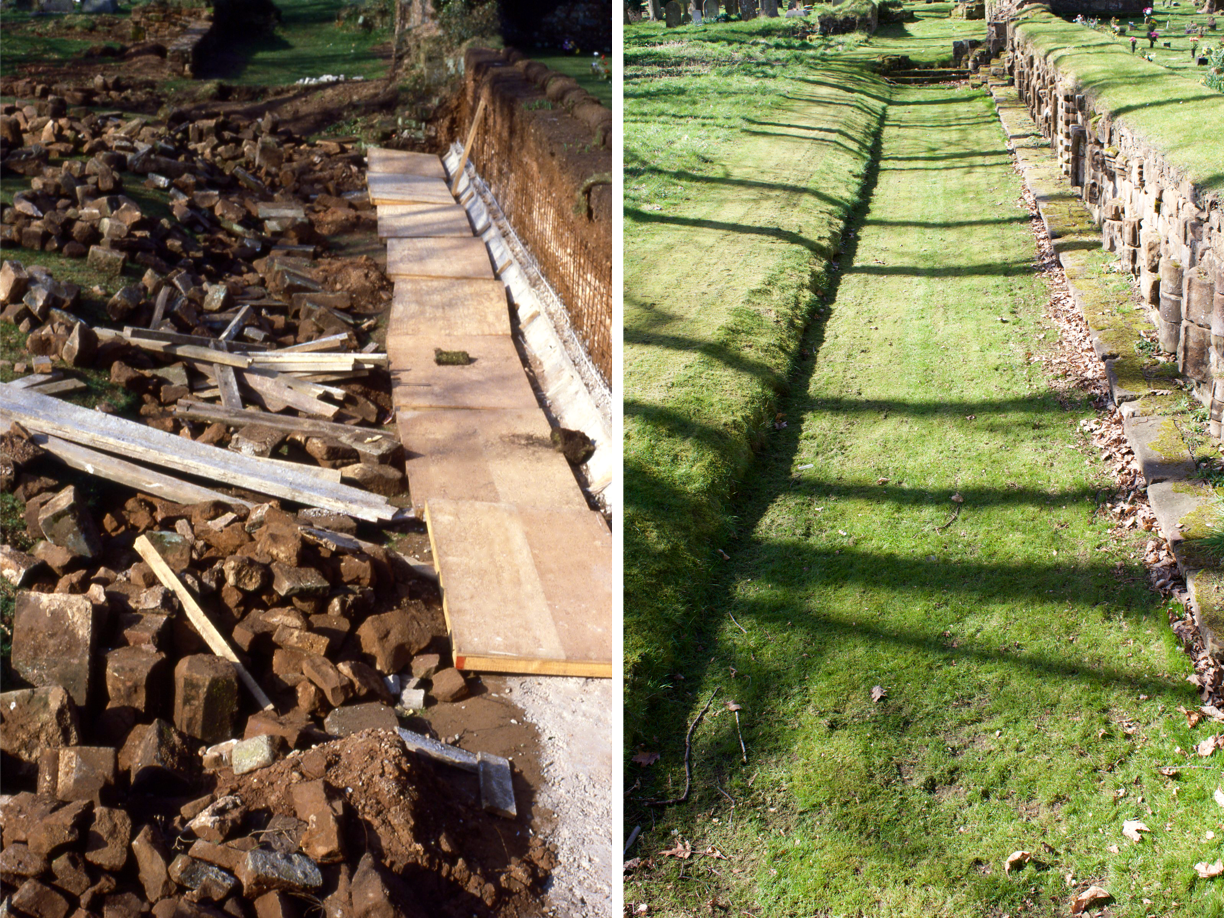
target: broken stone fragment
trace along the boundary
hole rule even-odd
[[[273,641],[280,647],[311,655],[320,655],[326,653],[328,646],[328,641],[326,637],[311,632],[303,628],[299,628],[284,624],[280,624],[273,635]]]
[[[390,465],[376,465],[356,463],[340,468],[342,482],[387,497],[395,497],[403,494],[406,489],[406,480],[403,472]]]
[[[155,903],[173,894],[174,886],[168,872],[166,849],[160,833],[152,824],[144,826],[132,842],[131,851],[136,861],[139,879],[144,889],[149,903]]]
[[[299,854],[284,854],[258,848],[247,852],[238,868],[237,875],[243,886],[243,892],[247,899],[254,899],[268,892],[279,890],[301,893],[316,889],[322,885],[322,876],[316,863],[306,856]]]
[[[198,654],[182,658],[174,670],[174,724],[177,729],[188,736],[210,745],[224,741],[234,736],[238,703],[238,678],[233,664],[223,658],[208,654]]]
[[[316,569],[309,567],[292,567],[281,562],[274,562],[271,566],[273,574],[272,588],[279,597],[291,597],[326,594],[330,589],[330,585],[326,578]]]
[[[188,823],[188,827],[199,838],[218,844],[230,837],[241,825],[247,814],[247,809],[242,800],[237,795],[227,795],[218,799],[203,810]]]
[[[247,593],[257,592],[263,589],[268,579],[267,568],[247,556],[233,556],[226,559],[223,564],[223,572],[227,583],[237,589]]]
[[[433,653],[414,655],[411,665],[411,672],[413,677],[419,679],[429,679],[438,671],[441,665],[441,658],[439,654]]]
[[[241,861],[243,852],[227,845],[216,844],[198,838],[188,850],[188,854],[197,860],[220,868],[233,875]]]
[[[69,902],[60,892],[36,879],[31,878],[25,881],[13,894],[9,901],[12,908],[19,913],[36,918],[65,918],[69,911]]]
[[[20,587],[24,585],[32,573],[36,572],[41,562],[38,558],[20,551],[7,545],[0,545],[0,575],[14,587]]]
[[[468,686],[461,672],[453,667],[437,672],[431,679],[431,695],[440,702],[456,702],[468,696]]]
[[[232,751],[239,741],[238,739],[231,739],[207,748],[203,753],[202,762],[205,770],[212,771],[231,766],[232,756]]]
[[[352,682],[326,657],[318,655],[312,655],[305,660],[302,666],[303,674],[323,692],[329,704],[336,708],[352,698],[355,688]]]
[[[0,304],[7,305],[20,302],[28,289],[29,281],[29,276],[22,265],[18,262],[6,260],[0,266]]]
[[[282,429],[258,424],[251,424],[241,428],[234,433],[228,446],[229,449],[244,455],[267,458],[272,455],[288,436],[288,432]]]
[[[171,878],[179,885],[200,894],[198,898],[220,902],[225,899],[237,886],[237,878],[230,873],[220,868],[196,859],[186,854],[180,854],[170,865],[168,872]]]
[[[209,286],[202,305],[205,312],[212,313],[224,311],[229,308],[232,302],[229,289],[225,284],[217,283]]]
[[[79,707],[88,706],[91,683],[91,664],[101,617],[86,597],[77,595],[18,592],[14,611],[11,662],[14,671],[35,687],[61,685]]]
[[[374,729],[395,731],[400,725],[393,709],[386,705],[376,702],[334,708],[324,720],[324,729],[330,736],[343,737],[367,730]]]
[[[294,785],[291,794],[298,819],[306,823],[306,829],[299,842],[302,852],[320,864],[335,863],[344,859],[343,802],[339,796],[323,779]]]
[[[24,843],[12,843],[0,851],[0,881],[13,886],[20,885],[25,879],[38,876],[46,872],[50,866],[46,857],[35,853]]]
[[[128,285],[121,288],[107,303],[106,310],[109,317],[116,321],[121,321],[129,316],[134,310],[138,308],[143,300],[143,292],[141,287],[137,285]]]
[[[398,673],[408,666],[413,656],[425,648],[431,638],[428,627],[409,610],[401,608],[390,612],[369,616],[358,629],[357,633],[363,652],[373,658],[375,668],[385,674]]]
[[[179,793],[193,784],[197,760],[187,745],[185,737],[165,720],[155,719],[151,724],[136,726],[120,754],[120,767],[127,761],[133,790],[151,792]]]
[[[84,892],[93,884],[86,867],[84,860],[78,852],[70,851],[62,854],[52,862],[51,869],[56,887],[77,897]]]
[[[27,840],[32,852],[51,858],[62,849],[69,846],[75,846],[82,836],[87,823],[90,807],[87,803],[75,802],[58,808],[42,817],[30,828]]]
[[[116,872],[122,869],[127,860],[132,828],[131,819],[124,810],[110,807],[95,807],[92,824],[88,832],[85,851],[85,857],[87,861],[105,870]]]
[[[45,540],[41,540],[34,546],[34,555],[36,560],[45,564],[59,576],[63,576],[82,562],[82,557],[69,549]]]
[[[400,705],[404,708],[411,711],[423,709],[426,705],[426,691],[422,688],[415,686],[402,688],[399,698]]]
[[[38,515],[39,526],[46,539],[83,557],[93,559],[101,555],[102,549],[97,527],[87,507],[78,498],[75,486],[69,486],[55,496],[43,506]]]
[[[61,359],[73,367],[90,367],[97,352],[98,338],[94,330],[83,322],[77,322],[60,353]]]
[[[42,750],[73,745],[80,741],[76,708],[66,690],[57,684],[39,688],[18,690],[0,694],[0,750],[4,755],[4,771],[12,769],[15,776],[32,776],[37,769],[38,757]]]
[[[392,700],[392,694],[382,677],[373,667],[358,661],[345,661],[337,664],[338,670],[352,682],[359,697],[373,695],[382,700],[388,702]]]
[[[260,735],[239,742],[234,748],[231,755],[233,773],[237,776],[270,766],[280,758],[287,746],[283,737],[275,735]]]

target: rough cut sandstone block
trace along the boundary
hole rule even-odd
[[[76,708],[66,690],[57,684],[33,689],[26,689],[0,694],[0,750],[4,755],[4,771],[12,767],[14,775],[29,776],[36,772],[40,752],[46,749],[74,745],[80,740]]]
[[[237,674],[232,664],[222,658],[205,653],[182,658],[175,669],[174,714],[173,719],[176,728],[188,736],[211,746],[234,736],[239,699]]]
[[[28,593],[18,593],[14,614],[11,661],[14,671],[35,687],[61,685],[80,708],[88,705],[91,683],[91,661],[97,638],[99,616],[88,599],[79,595]]]

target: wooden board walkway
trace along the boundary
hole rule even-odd
[[[600,514],[590,509],[568,462],[552,447],[550,424],[539,405],[511,335],[509,302],[483,241],[475,236],[466,211],[451,198],[440,159],[433,165],[419,154],[371,149],[367,184],[378,214],[379,236],[388,241],[388,275],[396,282],[387,338],[395,405],[413,504],[427,521],[456,665],[459,669],[562,675],[611,677],[614,644],[612,546],[610,530]],[[468,365],[438,364],[435,351],[465,351],[472,360]]]

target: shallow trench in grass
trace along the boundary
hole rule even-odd
[[[683,669],[694,716],[713,695],[710,712],[694,733],[692,797],[684,807],[650,808],[643,801],[671,797],[684,787],[682,736],[663,738],[664,756],[629,793],[626,818],[644,828],[626,884],[626,902],[653,915],[692,914],[695,908],[749,915],[1066,915],[1076,895],[1097,884],[1113,895],[1101,915],[1223,915],[1224,895],[1192,866],[1221,856],[1220,768],[1193,754],[1210,726],[1191,729],[1177,707],[1199,704],[1160,597],[1149,589],[1140,557],[1147,534],[1121,536],[1105,513],[1115,482],[1080,426],[1095,415],[1090,396],[1046,375],[1059,330],[1042,314],[1052,292],[1043,278],[1020,183],[988,98],[980,89],[898,86],[888,111],[868,204],[856,219],[838,287],[808,333],[798,378],[739,496],[739,527],[712,626]],[[1018,849],[1032,852],[1033,862],[1008,874],[1004,861]],[[1128,819],[1149,827],[1138,844],[1121,833]]]

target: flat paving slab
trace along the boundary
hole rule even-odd
[[[375,205],[417,203],[454,203],[454,198],[448,186],[444,180],[431,176],[411,175],[387,172],[388,173],[368,173],[367,178],[370,199]]]
[[[408,457],[406,463],[413,505],[420,512],[428,500],[443,499],[514,503],[520,506],[575,510],[589,510],[568,462],[552,445],[549,424],[542,412],[535,408],[529,410],[483,411],[433,411],[402,416],[397,426]]]
[[[505,336],[454,336],[437,335],[388,335],[387,348],[392,368],[393,398],[398,412],[431,409],[540,409],[512,340]],[[473,361],[467,365],[438,365],[435,361],[435,348],[447,351],[466,351]]]
[[[426,515],[456,667],[499,672],[611,677],[614,628],[612,550],[611,534],[601,515],[591,510],[552,510],[504,504],[439,499],[428,502]]]
[[[411,151],[403,151],[377,147],[367,150],[368,173],[389,173],[414,175],[446,180],[447,176],[442,160],[437,155]]]
[[[387,243],[388,276],[394,280],[403,277],[422,277],[492,279],[495,275],[488,251],[483,241],[474,237],[410,237],[389,239]]]
[[[456,203],[423,203],[419,204],[398,204],[382,205],[377,208],[377,233],[380,238],[432,237],[473,237],[474,233],[464,208]]]
[[[393,305],[388,335],[510,335],[509,305],[504,285],[500,281],[463,278],[410,278],[395,281]]]

